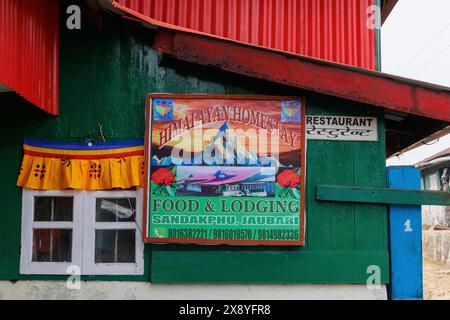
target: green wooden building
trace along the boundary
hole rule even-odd
[[[1,191],[0,236],[0,298],[98,298],[207,297],[234,297],[250,285],[255,291],[254,295],[242,293],[243,297],[313,297],[386,298],[385,286],[390,283],[390,265],[388,221],[389,195],[385,166],[386,155],[391,154],[443,127],[450,121],[450,89],[386,75],[381,73],[286,53],[188,31],[152,21],[125,11],[109,11],[110,5],[100,6],[98,11],[82,6],[82,28],[71,30],[66,27],[66,7],[62,5],[59,26],[59,111],[57,116],[47,114],[15,92],[1,93],[0,144]],[[35,256],[40,253],[24,246],[24,239],[31,239],[31,229],[52,228],[32,221],[25,222],[28,209],[40,210],[36,200],[39,196],[60,197],[74,197],[75,205],[83,209],[84,221],[73,228],[92,228],[86,215],[94,215],[88,203],[96,191],[85,192],[82,196],[72,190],[30,194],[16,184],[22,162],[24,139],[71,142],[100,141],[114,142],[127,140],[144,139],[146,97],[147,93],[294,96],[305,98],[307,116],[376,118],[376,137],[371,141],[344,141],[308,139],[306,157],[306,207],[305,246],[267,246],[175,244],[152,244],[134,243],[135,268],[124,269],[112,267],[97,268],[92,260],[95,242],[71,247],[71,256],[77,256],[86,268],[81,267],[82,290],[55,289],[58,283],[64,283],[72,271],[55,267],[42,261],[38,266],[27,265],[24,256]],[[372,275],[380,281],[381,288],[372,292],[365,285]],[[139,212],[142,194],[138,189],[130,192],[136,201],[134,205]],[[142,230],[141,221],[136,221],[133,231],[139,236]],[[114,197],[121,198],[121,191],[113,190]],[[175,289],[169,293],[166,284],[173,284]],[[80,239],[87,241],[84,229]],[[351,190],[359,194],[352,199]],[[29,289],[35,284],[39,290]]]

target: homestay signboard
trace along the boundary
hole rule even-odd
[[[292,97],[150,94],[147,99],[146,140],[146,188],[144,234],[146,242],[167,243],[298,245],[304,244],[305,152],[305,103],[303,99]]]

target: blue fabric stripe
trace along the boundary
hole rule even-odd
[[[51,141],[35,139],[25,138],[24,140],[24,144],[34,147],[55,149],[64,150],[103,150],[123,148],[135,147],[144,145],[144,140],[140,139],[129,140],[108,142],[92,142],[92,146],[88,146],[88,141],[84,142],[71,142]]]

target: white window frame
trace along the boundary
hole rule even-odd
[[[22,201],[22,225],[20,271],[21,274],[63,275],[67,275],[69,266],[75,265],[80,267],[81,275],[144,275],[144,245],[142,237],[143,203],[143,189],[112,191],[83,191],[67,190],[59,191],[55,190],[47,191],[34,190],[23,188]],[[136,229],[135,252],[135,263],[94,263],[95,251],[95,229]],[[72,229],[72,262],[38,262],[32,261],[33,241],[33,232],[34,228]],[[54,197],[73,197],[73,222],[34,222],[34,197]],[[127,198],[125,197],[136,198],[136,211],[135,222],[95,222],[96,198]]]
[[[85,213],[83,233],[83,272],[92,275],[100,275],[105,274],[114,275],[143,274],[143,254],[144,246],[142,237],[141,226],[143,206],[143,192],[140,187],[140,190],[132,191],[106,191],[86,192],[84,204],[85,208]],[[118,230],[123,229],[127,230],[131,229],[135,229],[135,263],[95,263],[95,230]],[[136,198],[136,205],[135,222],[96,222],[96,199],[101,198],[129,198]]]
[[[28,189],[23,189],[22,204],[22,226],[20,274],[67,274],[67,268],[72,265],[76,265],[81,266],[82,260],[81,254],[82,250],[81,246],[82,242],[82,232],[83,206],[83,194],[79,191],[36,191]],[[32,261],[33,245],[33,229],[43,229],[41,228],[62,229],[72,229],[72,262],[40,262]],[[34,221],[34,201],[35,197],[73,197],[73,217],[71,222],[67,221],[59,222]]]

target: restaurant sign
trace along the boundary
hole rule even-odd
[[[233,244],[248,245],[264,244],[271,245],[300,245],[304,244],[305,152],[305,103],[303,99],[289,97],[153,94],[147,96],[146,137],[146,188],[144,234],[146,242],[167,243]]]
[[[306,121],[306,129],[307,139],[314,140],[324,140],[347,141],[378,141],[377,118],[373,117],[334,116],[330,116],[308,115]]]

